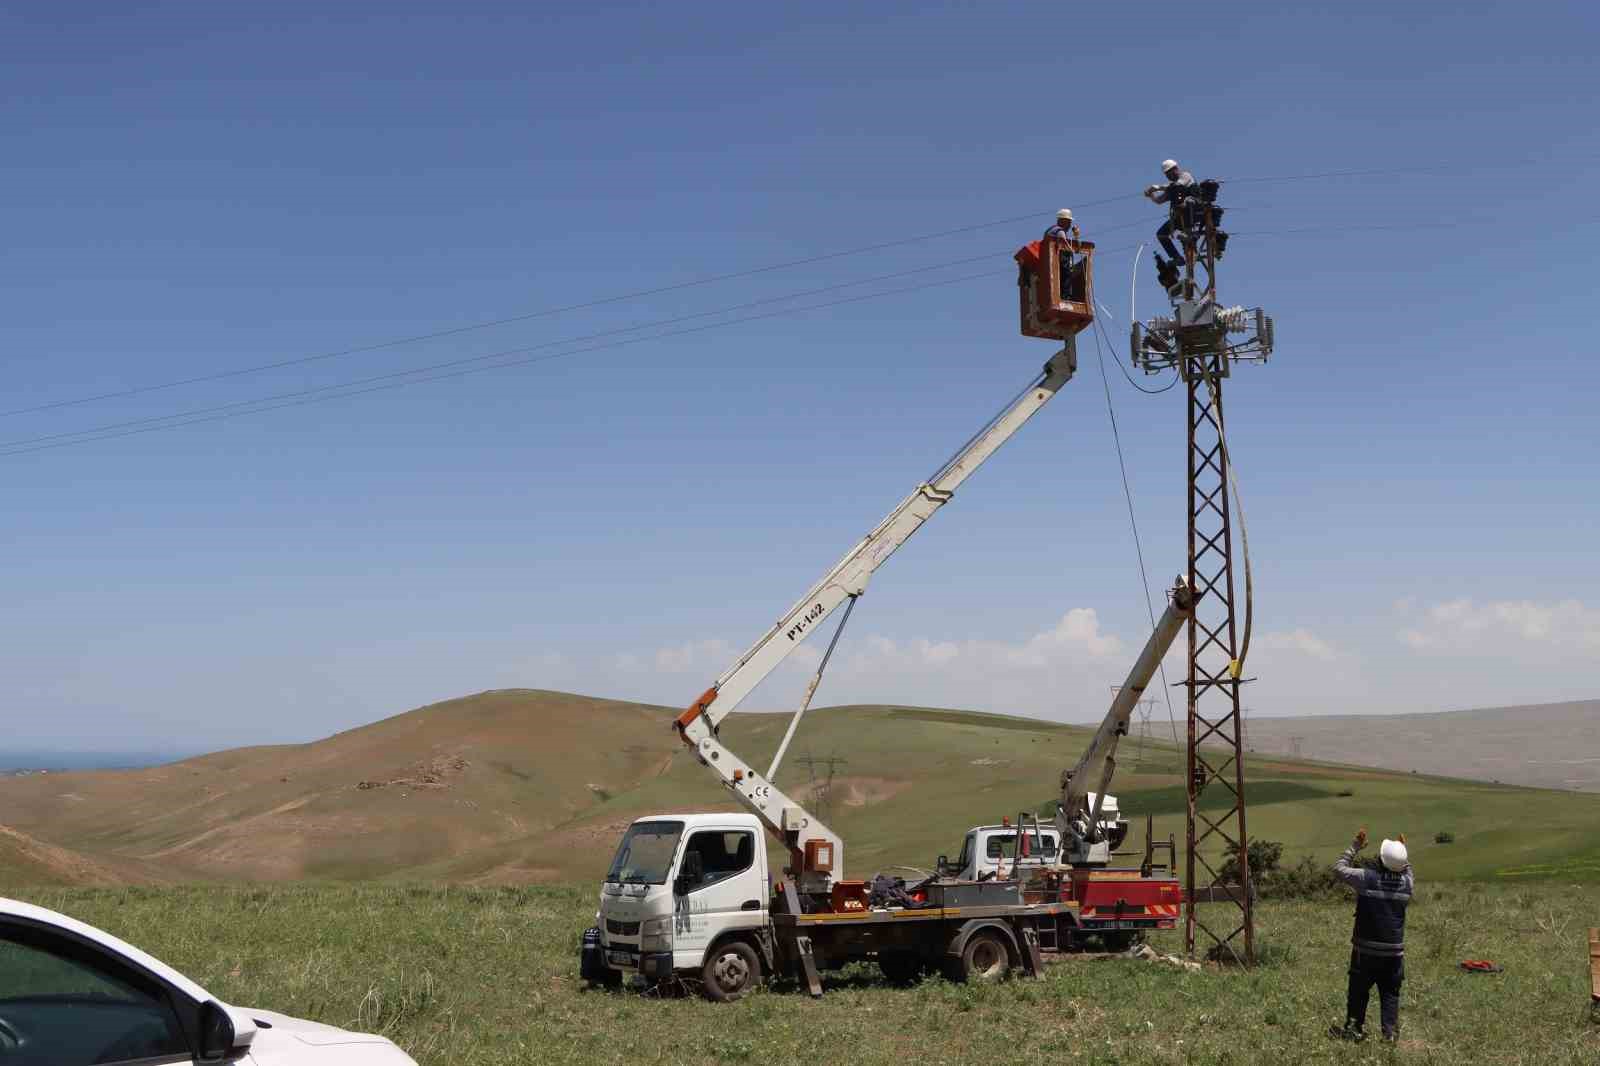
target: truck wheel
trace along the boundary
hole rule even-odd
[[[702,969],[703,993],[712,1001],[725,1002],[736,1001],[759,982],[761,974],[759,958],[755,950],[747,943],[735,940],[721,944],[709,954]]]
[[[974,981],[997,982],[1005,978],[1009,972],[1011,964],[1007,946],[999,936],[992,932],[983,931],[976,933],[968,939],[960,956],[949,969],[949,975],[956,981]]]
[[[879,966],[884,976],[889,982],[899,985],[914,984],[924,969],[923,959],[914,952],[906,951],[881,952],[878,959]]]

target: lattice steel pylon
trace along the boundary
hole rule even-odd
[[[1217,256],[1227,239],[1217,227],[1223,210],[1216,205],[1217,182],[1203,182],[1171,208],[1175,233],[1182,239],[1185,255],[1181,280],[1169,289],[1174,313],[1132,325],[1132,362],[1149,374],[1175,369],[1187,387],[1187,579],[1197,595],[1197,610],[1188,623],[1186,864],[1185,869],[1185,948],[1193,956],[1199,931],[1211,942],[1206,954],[1252,965],[1255,957],[1253,899],[1248,858],[1240,690],[1243,682],[1236,608],[1229,459],[1223,409],[1223,382],[1236,362],[1265,360],[1272,350],[1273,324],[1263,310],[1216,305]],[[1222,887],[1223,854],[1237,855],[1238,884]],[[1202,900],[1227,906],[1226,918],[1203,919],[1198,908]],[[1201,809],[1200,798],[1208,788],[1221,789],[1226,806]],[[1205,884],[1197,886],[1197,871],[1205,874]]]

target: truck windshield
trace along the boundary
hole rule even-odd
[[[673,864],[684,825],[682,821],[646,821],[634,823],[628,830],[621,842],[605,879],[609,882],[641,884],[664,884]]]

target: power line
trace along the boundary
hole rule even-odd
[[[1098,328],[1092,335],[1096,345],[1097,357],[1125,497],[1151,628],[1155,631],[1156,623],[1146,567],[1121,443],[1108,376],[1105,369],[1101,337],[1104,329]],[[1162,679],[1162,692],[1166,702],[1174,745],[1178,742],[1174,713],[1170,698],[1170,686],[1166,677],[1163,658],[1158,664]],[[1100,327],[1096,318],[1093,325]],[[1110,346],[1109,337],[1105,345]]]
[[[425,374],[429,372],[574,344],[676,324],[855,287],[997,258],[996,253],[990,252],[915,268],[684,315],[456,359],[334,383],[165,414],[102,424],[77,430],[0,442],[0,454],[22,446],[72,438],[119,429],[160,423],[281,400],[321,394],[378,382]]]
[[[29,446],[51,442],[78,443],[78,439],[107,439],[123,435],[112,431],[140,427],[164,428],[214,419],[197,417],[227,411],[250,413],[261,405],[353,389],[373,383],[415,377],[434,371],[486,362],[510,356],[652,329],[822,294],[997,258],[999,253],[990,252],[904,270],[648,322],[455,359],[328,384],[170,413],[100,424],[79,429],[0,442],[0,456],[38,450]],[[1145,219],[1106,228],[1110,231],[1146,223]],[[515,366],[538,360],[521,360],[487,367]],[[437,380],[460,375],[439,375],[422,380]],[[881,295],[917,291],[912,287]],[[1102,250],[1114,252],[1126,250],[1125,246]],[[356,396],[375,389],[348,393]],[[722,324],[732,325],[747,318]]]
[[[730,272],[465,325],[332,351],[274,361],[241,368],[1,411],[0,418],[63,408],[231,378],[423,342],[582,310],[860,255],[1038,218],[1040,211],[992,220]],[[1080,204],[1080,209],[1137,198],[1138,194],[1126,194]]]
[[[1158,395],[1170,390],[1178,384],[1181,376],[1175,373],[1173,379],[1165,385],[1158,388],[1146,388],[1140,385],[1129,373],[1119,360],[1114,360],[1122,374],[1131,386],[1140,392],[1149,395]],[[1103,303],[1098,303],[1100,310],[1107,315],[1112,314]],[[1111,344],[1109,336],[1105,337],[1107,347],[1115,351],[1115,346]],[[1102,335],[1104,335],[1103,329],[1096,318],[1095,326],[1102,329]]]
[[[171,413],[87,427],[83,429],[0,442],[0,457],[15,455],[220,420],[237,415],[256,413],[464,376],[480,372],[517,367],[558,358],[769,318],[917,291],[951,281],[941,281],[810,306],[766,313],[709,325],[571,350],[537,358],[490,363],[493,359],[724,314],[744,309],[989,259],[998,253],[987,253],[946,262],[660,320],[452,360],[325,385]],[[1331,226],[1241,232],[1253,236],[1296,236],[1309,233],[1347,232],[1364,227]],[[1413,225],[1366,227],[1372,229],[1458,228],[1465,223],[1423,223]],[[1174,387],[1177,379],[1158,389],[1147,389],[1135,382],[1119,362],[1119,369],[1135,390],[1154,395]],[[490,364],[436,375],[429,372],[477,363]],[[1131,246],[1100,249],[1102,253],[1125,251]],[[994,275],[982,274],[953,279],[958,282]],[[1570,225],[1592,225],[1600,219],[1585,219]],[[1121,229],[1147,221],[1138,220],[1108,229]]]
[[[1037,218],[1040,212],[1017,215],[725,273],[478,322],[351,347],[226,370],[0,411],[1,419],[232,378],[387,349],[668,293],[904,246]],[[1473,169],[1459,164],[1443,163],[1417,166],[1228,179],[1233,183],[1278,183],[1449,170],[1463,171]],[[1140,194],[1130,193],[1074,204],[1078,210],[1139,198]],[[1309,227],[1298,232],[1348,231],[1363,227]],[[1098,228],[1101,233],[1140,224],[1134,221],[1124,225]],[[1452,223],[1427,224],[1421,228],[1448,228]]]
[[[585,353],[701,332],[770,318],[797,314],[976,280],[988,280],[1011,271],[987,272],[839,299],[797,308],[789,308],[727,321],[574,349],[562,352],[438,373],[408,381],[394,381],[351,390],[352,382],[319,390],[302,390],[306,393],[342,388],[349,390],[326,395],[297,395],[280,403],[266,403],[271,397],[224,406],[232,408],[247,403],[267,405],[207,414],[200,417],[167,416],[186,420],[124,429],[114,432],[0,450],[0,457],[4,457],[159,431],[333,400],[548,361]]]

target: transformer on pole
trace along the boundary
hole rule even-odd
[[[1188,579],[1199,606],[1188,623],[1186,806],[1185,948],[1194,955],[1197,931],[1208,940],[1207,955],[1254,963],[1253,894],[1248,858],[1240,690],[1243,683],[1229,490],[1230,475],[1223,409],[1223,383],[1236,362],[1264,362],[1273,348],[1273,321],[1260,308],[1219,307],[1216,292],[1217,260],[1227,240],[1217,227],[1224,209],[1216,204],[1219,182],[1208,181],[1168,194],[1174,234],[1181,238],[1184,252],[1183,276],[1168,288],[1174,311],[1131,326],[1132,363],[1149,374],[1174,369],[1187,387],[1187,509]],[[1219,885],[1226,852],[1237,855],[1238,885]],[[1201,901],[1226,904],[1225,914],[1200,914]],[[1201,810],[1201,795],[1212,801]]]

